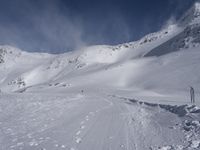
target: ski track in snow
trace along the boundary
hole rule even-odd
[[[149,34],[137,41],[113,46],[102,45],[86,47],[79,51],[79,50],[63,54],[49,55],[51,54],[29,53],[25,52],[13,47],[0,45],[0,150],[200,150],[200,110],[197,106],[181,105],[188,102],[188,85],[194,86],[196,93],[195,92],[196,101],[199,105],[200,65],[199,66],[200,54],[200,40],[199,36],[200,28],[200,2],[197,2],[178,22],[160,30],[157,32]],[[116,94],[134,97],[141,99],[141,101],[116,96]],[[170,103],[171,105],[159,104],[157,103]],[[182,106],[171,106],[173,104],[179,104]],[[148,103],[142,101],[144,98]]]
[[[11,100],[9,95],[0,102],[1,113],[0,118],[0,150],[60,150],[64,149],[69,150],[124,150],[141,150],[145,149],[158,150],[171,150],[175,149],[182,150],[185,148],[189,150],[198,149],[200,145],[200,124],[198,119],[195,115],[190,115],[190,119],[187,117],[181,117],[167,110],[155,105],[116,97],[102,95],[72,96],[67,96],[67,95],[58,97],[54,96],[49,96],[51,97],[31,95],[33,97],[29,99],[29,95],[17,95]]]

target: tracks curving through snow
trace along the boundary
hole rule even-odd
[[[157,150],[165,146],[181,145],[184,147],[188,143],[185,140],[185,133],[181,129],[182,119],[178,115],[152,104],[147,105],[134,101],[129,101],[115,97],[97,94],[95,95],[89,95],[69,97],[66,95],[58,97],[52,97],[47,100],[46,95],[38,97],[36,95],[31,101],[27,101],[28,97],[24,96],[25,97],[18,96],[12,102],[16,104],[18,108],[25,108],[23,109],[18,109],[14,108],[15,105],[8,103],[10,109],[13,107],[13,111],[4,110],[4,114],[10,115],[13,119],[5,119],[5,116],[0,116],[1,127],[0,134],[0,143],[2,146],[2,150],[6,149],[15,150],[21,149],[22,150],[46,150],[44,149],[53,150],[102,150],[141,150],[146,149]],[[195,145],[194,140],[193,145]]]

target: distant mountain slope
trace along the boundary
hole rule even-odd
[[[184,28],[184,30],[176,36],[170,39],[166,42],[157,47],[146,54],[145,56],[159,56],[164,55],[168,53],[177,51],[182,49],[186,49],[196,47],[198,47],[200,43],[200,2],[196,2],[181,18],[178,22],[177,25],[183,28]]]
[[[55,92],[57,91],[64,92],[73,88],[104,88],[127,89],[133,90],[134,89],[147,90],[159,92],[180,91],[186,91],[189,85],[200,87],[200,71],[200,53],[199,49],[200,43],[199,7],[199,3],[196,3],[177,23],[159,31],[148,35],[137,41],[114,46],[102,45],[86,47],[79,50],[63,54],[55,55],[24,52],[16,48],[8,46],[0,46],[0,88],[2,92],[32,92],[34,91],[39,92],[48,91]]]
[[[183,27],[190,25],[200,23],[200,2],[199,0],[187,11],[186,12],[180,19],[178,22],[178,24],[181,26],[185,26]]]
[[[152,50],[143,56],[146,56],[144,57],[153,56],[159,56],[164,55],[169,53],[178,51],[182,49],[187,49],[197,47],[200,45],[200,24],[194,24],[196,25],[191,25],[185,28],[183,32],[180,33],[176,36],[172,38],[166,42],[160,45]]]

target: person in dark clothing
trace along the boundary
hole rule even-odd
[[[190,87],[190,90],[191,102],[193,105],[195,102],[195,95],[194,88],[192,87]]]

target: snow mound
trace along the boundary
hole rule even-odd
[[[127,98],[115,96],[114,94],[114,97],[117,97],[121,99],[126,101],[126,102],[130,104],[134,103],[132,104],[137,104],[150,107],[158,107],[162,109],[175,114],[179,116],[180,117],[195,116],[193,115],[200,116],[200,108],[195,105],[170,105],[164,104],[152,103],[138,100],[134,99]],[[192,123],[197,123],[198,126],[200,126],[200,119],[199,117],[199,121],[197,121],[191,120],[195,122]],[[185,121],[188,123],[188,120]]]
[[[200,149],[200,108],[194,105],[172,105],[160,104],[152,103],[141,101],[134,99],[127,98],[121,97],[117,97],[119,98],[126,101],[126,103],[131,104],[139,105],[142,107],[146,107],[156,109],[161,109],[168,112],[172,113],[179,116],[182,120],[182,123],[180,124],[176,124],[176,126],[172,127],[170,127],[171,129],[180,128],[184,134],[187,142],[185,142],[185,145],[171,145],[157,146],[153,146],[149,148],[152,150],[195,150]]]

